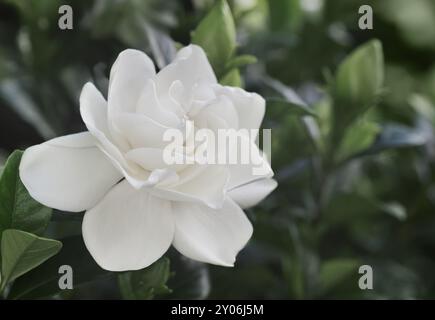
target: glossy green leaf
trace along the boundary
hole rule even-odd
[[[378,40],[372,40],[358,48],[342,62],[338,69],[333,87],[331,91],[334,102],[334,124],[338,129],[338,133],[347,126],[371,106],[375,105],[378,98],[381,93],[384,79],[384,66],[382,46]]]
[[[8,229],[3,232],[1,240],[2,274],[2,288],[9,282],[17,278],[41,264],[48,259],[59,252],[62,246],[61,242],[55,240],[39,237],[30,233],[13,229]]]
[[[9,299],[37,299],[50,297],[61,292],[58,284],[59,276],[58,270],[61,265],[70,265],[74,271],[74,289],[94,280],[100,279],[109,275],[109,271],[100,268],[89,253],[85,246],[81,236],[72,236],[61,240],[63,245],[62,249],[59,254],[50,259],[43,264],[22,276],[15,281],[8,296]]]
[[[172,292],[166,285],[167,282],[170,276],[170,260],[164,257],[157,261],[147,268],[140,270],[121,273],[118,277],[119,288],[124,299],[133,300],[147,300],[152,299],[157,296],[166,294]]]
[[[0,233],[7,229],[17,229],[22,230],[39,235],[43,233],[50,219],[52,213],[52,209],[46,207],[36,201],[31,197],[19,178],[19,166],[23,152],[17,150],[8,158],[0,179]]]
[[[208,14],[200,23],[192,35],[192,43],[199,45],[204,49],[213,68],[219,78],[222,76],[226,66],[230,59],[233,55],[236,47],[236,33],[234,21],[228,3],[224,0],[219,0]]]
[[[371,146],[380,130],[379,125],[373,122],[367,121],[360,121],[357,122],[346,130],[344,136],[336,153],[334,157],[337,162],[343,161],[355,155],[361,151],[366,149]]]
[[[316,116],[314,109],[310,108],[296,92],[293,88],[290,87],[275,79],[268,77],[264,77],[263,81],[266,85],[278,93],[283,97],[282,99],[278,98],[268,98],[267,101],[274,103],[272,104],[279,103],[285,103],[289,107],[289,111],[295,112],[296,114],[303,115],[309,115]]]
[[[228,70],[230,70],[234,68],[239,68],[247,65],[256,63],[257,62],[257,58],[255,56],[249,55],[241,55],[232,59],[227,63],[226,68]]]
[[[290,103],[294,104],[295,105],[305,106],[306,107],[307,105],[303,100],[296,92],[293,88],[287,85],[276,79],[270,77],[266,77],[262,80],[266,85],[278,93],[283,97]]]
[[[220,83],[223,85],[229,86],[242,87],[243,85],[242,79],[241,78],[240,73],[238,69],[233,69],[226,74],[220,79]]]

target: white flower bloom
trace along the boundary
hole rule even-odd
[[[241,208],[254,205],[268,195],[276,186],[270,166],[263,176],[253,175],[250,165],[166,165],[161,156],[166,142],[162,138],[167,128],[184,128],[187,119],[206,127],[215,129],[220,127],[258,129],[264,116],[265,102],[261,96],[236,88],[219,85],[203,50],[199,46],[191,45],[180,50],[172,63],[157,73],[150,58],[142,52],[129,49],[119,55],[111,70],[107,102],[91,82],[84,85],[80,98],[80,112],[88,131],[57,138],[29,148],[24,153],[20,167],[20,177],[32,197],[47,206],[65,211],[79,212],[86,210],[82,228],[85,244],[97,263],[104,269],[115,271],[142,269],[160,258],[172,244],[180,253],[195,260],[226,266],[232,266],[238,253],[252,236],[252,226]],[[253,146],[263,161],[267,162],[253,141]]]

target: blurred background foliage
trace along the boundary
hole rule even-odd
[[[237,54],[243,57],[231,63],[247,66],[229,69],[218,61],[213,65],[222,82],[241,85],[266,97],[268,106],[263,128],[272,128],[272,165],[280,186],[265,201],[247,212],[254,225],[254,237],[240,254],[235,268],[214,267],[186,260],[173,251],[143,274],[123,274],[117,278],[99,269],[83,248],[80,232],[81,216],[65,216],[55,211],[46,235],[56,238],[69,235],[60,254],[16,281],[10,297],[42,297],[56,294],[57,278],[56,263],[70,263],[76,272],[76,289],[56,297],[77,298],[253,298],[302,299],[307,298],[434,298],[435,291],[435,110],[435,2],[431,0],[329,0],[228,0],[236,28]],[[56,136],[85,130],[79,115],[78,97],[83,84],[91,79],[102,92],[107,92],[109,70],[118,53],[128,47],[144,50],[153,58],[159,68],[163,67],[180,45],[208,40],[192,33],[216,1],[99,0],[91,1],[29,0],[0,0],[0,164],[14,149],[23,148]],[[71,4],[74,14],[74,29],[62,31],[58,27],[58,7],[63,4]],[[364,264],[372,266],[374,273],[374,290],[360,290],[358,286],[358,267]],[[358,29],[358,8],[364,4],[372,5],[374,15],[374,30]]]

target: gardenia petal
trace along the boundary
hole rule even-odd
[[[126,139],[122,139],[122,141],[116,145],[112,142],[112,135],[108,126],[107,103],[102,95],[92,83],[88,82],[84,86],[81,92],[80,99],[80,111],[83,122],[85,123],[87,128],[95,137],[99,142],[99,144],[115,158],[120,162],[122,162],[122,156],[119,150],[127,150],[129,147]]]
[[[200,124],[207,123],[212,120],[217,118],[225,121],[225,125],[219,128],[209,128],[212,129],[229,129],[227,128],[238,129],[239,127],[239,116],[232,102],[229,98],[224,96],[221,96],[216,99],[207,105],[203,107],[201,111],[194,117],[194,122]]]
[[[216,84],[217,80],[212,68],[202,48],[196,45],[190,45],[183,48],[178,52],[174,61],[159,72],[156,76],[157,91],[159,96],[167,95],[171,86],[175,80],[180,80],[184,88],[186,90],[185,95],[189,96],[195,84],[200,83]]]
[[[91,133],[95,134],[97,139],[100,139],[100,134],[104,134],[107,138],[111,136],[110,135],[107,118],[107,103],[103,96],[93,83],[87,82],[83,87],[80,96],[80,111],[83,121],[86,125],[88,129]]]
[[[277,182],[273,179],[261,179],[238,187],[233,189],[228,192],[228,196],[232,198],[235,202],[243,208],[248,208],[254,206],[260,202],[270,194],[277,186]]]
[[[191,204],[178,202],[173,204],[173,208],[175,221],[175,234],[173,244],[178,251],[189,258],[200,261],[225,266],[233,266],[237,254],[246,244],[252,235],[253,229],[251,224],[242,210],[233,200],[227,197],[221,210],[214,210],[205,206]]]
[[[166,131],[171,128],[162,125],[144,115],[127,113],[119,113],[113,120],[113,125],[121,132],[122,132],[132,148],[152,148],[159,147],[163,148],[169,142],[165,142],[163,138]]]
[[[126,178],[131,184],[137,188],[142,187],[150,174],[146,172],[136,164],[131,162],[128,162],[118,148],[119,144],[115,145],[111,140],[112,136],[107,125],[107,104],[100,92],[95,87],[92,83],[87,83],[83,88],[80,97],[80,110],[82,118],[87,127],[90,132],[98,141],[97,145],[106,156],[110,159],[113,164]]]
[[[266,158],[259,149],[257,145],[248,137],[244,136],[240,136],[241,143],[238,143],[236,147],[237,149],[233,151],[238,155],[239,162],[236,164],[229,164],[230,178],[228,185],[229,190],[256,180],[263,178],[270,178],[274,174]],[[242,163],[243,156],[249,156],[248,163]],[[245,149],[249,146],[249,150]],[[226,153],[230,155],[230,152]]]
[[[102,268],[112,271],[138,270],[147,267],[160,258],[167,250],[171,244],[174,234],[174,221],[171,209],[171,202],[154,197],[144,189],[136,190],[125,180],[118,184],[93,208],[86,212],[82,225],[83,236],[86,246],[95,260]]]
[[[46,206],[66,211],[78,212],[83,211],[94,206],[116,182],[120,180],[122,176],[115,168],[104,154],[96,147],[94,137],[88,132],[84,132],[54,139],[41,144],[30,147],[25,151],[20,164],[20,178],[32,197]]]
[[[217,137],[219,133],[219,130],[222,130],[233,129],[229,127],[227,122],[219,116],[214,113],[208,112],[200,112],[195,116],[194,120],[195,126],[199,127],[200,128],[206,128],[212,131],[215,135]]]
[[[168,165],[164,160],[164,153],[163,149],[155,148],[139,148],[131,150],[125,154],[126,159],[130,160],[136,163],[146,170],[151,171],[158,169],[162,169],[167,168],[172,169],[177,172],[185,168],[188,164],[176,164]],[[178,156],[183,158],[183,154],[179,153]]]
[[[251,93],[239,88],[226,86],[216,85],[215,87],[215,91],[218,96],[223,95],[231,100],[238,114],[239,124],[239,128],[252,129],[259,129],[265,114],[265,100],[259,95],[255,93]]]
[[[181,121],[176,114],[163,107],[160,102],[157,96],[155,81],[149,79],[147,83],[143,89],[139,99],[137,103],[136,111],[140,114],[144,115],[165,126],[172,127],[178,127]]]
[[[191,165],[178,173],[178,180],[171,184],[156,185],[154,188],[150,189],[152,193],[159,197],[173,201],[190,202],[202,204],[214,209],[222,208],[223,203],[225,199],[225,191],[230,177],[228,167],[217,165]]]
[[[137,102],[145,85],[148,80],[155,75],[155,68],[151,59],[142,51],[131,49],[127,49],[120,53],[111,70],[108,95],[109,113],[109,117],[117,112],[135,112],[136,108]]]

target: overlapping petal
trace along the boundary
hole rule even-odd
[[[173,201],[190,202],[207,206],[214,209],[221,208],[224,202],[227,185],[230,178],[230,174],[228,168],[225,166],[213,165],[193,165],[178,173],[178,179],[172,184],[157,185],[150,191],[157,196]]]
[[[119,143],[116,144],[112,141],[113,137],[109,130],[107,110],[107,103],[101,94],[92,83],[87,83],[83,88],[80,97],[80,110],[82,118],[89,131],[97,140],[97,145],[106,156],[111,160],[113,164],[126,178],[131,184],[137,188],[142,187],[150,174],[142,170],[137,164],[127,161],[121,151],[128,149],[128,144],[125,138],[122,140],[118,139]]]
[[[148,80],[138,100],[136,109],[137,113],[142,114],[152,119],[156,122],[162,125],[170,127],[178,127],[180,124],[180,120],[178,116],[168,108],[164,108],[157,95],[156,86],[154,80]]]
[[[79,212],[93,207],[117,181],[121,179],[122,175],[112,164],[106,156],[96,146],[96,142],[93,136],[87,132],[83,132],[54,139],[27,149],[22,158],[20,166],[20,178],[32,197],[46,206],[66,211]]]
[[[260,202],[270,194],[277,186],[277,183],[274,179],[266,178],[264,179],[260,179],[241,186],[237,187],[233,189],[228,192],[228,196],[232,198],[235,202],[243,208],[248,208],[254,206]]]
[[[155,68],[153,62],[146,54],[141,51],[132,49],[128,49],[121,52],[111,69],[108,96],[109,114],[114,114],[117,112],[135,112],[138,100],[147,81],[155,75]]]
[[[204,262],[225,266],[233,266],[238,252],[244,247],[251,236],[253,231],[252,225],[241,208],[229,198],[225,199],[222,209],[215,210],[205,206],[191,204],[182,202],[174,203],[173,207],[175,222],[175,233],[173,245],[182,254],[192,259]]]
[[[104,269],[114,271],[137,270],[147,267],[161,257],[167,250],[172,242],[174,234],[174,221],[170,202],[153,196],[145,189],[136,190],[125,180],[118,184],[94,207],[86,212],[82,228],[84,241],[89,251],[97,263]]]
[[[190,96],[192,90],[195,84],[201,83],[216,84],[217,80],[212,68],[203,50],[198,46],[194,45],[190,45],[183,48],[178,52],[174,61],[159,72],[156,77],[157,91],[160,96],[168,94],[170,88],[175,81],[180,81],[185,91],[186,96]]]
[[[265,111],[265,100],[261,96],[256,93],[248,92],[240,88],[225,86],[215,85],[215,91],[218,96],[222,95],[230,99],[234,106],[238,114],[239,124],[239,128],[252,129],[259,129],[264,117]]]
[[[235,144],[235,147],[228,143],[228,161],[230,161],[232,156],[238,159],[237,163],[229,165],[230,177],[228,188],[230,190],[234,188],[254,181],[263,178],[271,178],[274,174],[267,159],[252,139],[243,135],[239,135],[239,143]]]

